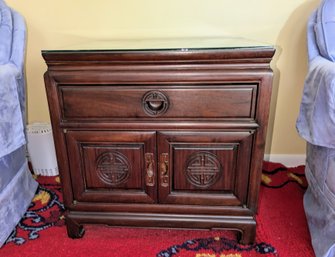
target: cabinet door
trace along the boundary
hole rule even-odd
[[[156,132],[131,132],[97,131],[67,131],[66,136],[68,147],[68,155],[74,199],[79,202],[94,202],[147,203],[152,203],[156,201],[157,190],[156,183],[156,174],[155,149],[156,143],[155,136]]]
[[[240,206],[246,205],[252,142],[253,140],[253,131],[238,131],[236,132],[162,132],[158,133],[158,139],[159,171],[158,175],[159,187],[159,202],[172,204]]]

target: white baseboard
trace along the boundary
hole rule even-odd
[[[266,161],[281,163],[287,167],[295,167],[301,165],[305,165],[305,163],[306,155],[302,154],[303,155],[295,155],[277,154],[265,154],[264,159]]]

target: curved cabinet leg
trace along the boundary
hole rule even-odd
[[[67,232],[69,237],[74,239],[81,238],[82,238],[85,233],[85,231],[82,225],[81,225],[77,222],[71,218],[67,216],[65,221],[66,221]]]
[[[238,236],[238,239],[239,243],[244,245],[253,244],[255,240],[256,232],[256,225],[248,225],[242,228]]]

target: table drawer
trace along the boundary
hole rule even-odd
[[[191,86],[126,86],[104,85],[59,85],[59,94],[63,120],[88,120],[157,119],[161,118],[168,119],[184,119],[188,120],[215,119],[213,120],[237,118],[246,119],[253,119],[255,115],[255,111],[257,92],[257,84],[245,84],[241,85],[213,85]]]

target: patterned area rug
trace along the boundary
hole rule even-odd
[[[61,226],[65,225],[63,213],[65,209],[62,200],[61,187],[60,180],[58,176],[49,177],[45,176],[34,176],[39,183],[39,185],[35,195],[27,211],[15,229],[7,240],[6,244],[11,243],[18,245],[24,244],[28,240],[33,240],[39,238],[40,232],[54,226]]]
[[[262,178],[262,186],[269,188],[275,189],[282,188],[287,185],[291,183],[298,185],[301,189],[306,190],[308,185],[305,176],[304,170],[304,166],[301,166],[289,168],[286,167],[281,164],[275,163],[265,162],[263,163]]]
[[[281,200],[285,200],[288,207],[287,200],[280,198],[283,191],[293,200],[292,193],[296,194],[296,199],[301,201],[303,193],[307,185],[304,175],[304,166],[289,169],[279,164],[265,162],[263,168],[259,213],[256,218],[258,223],[257,230],[257,236],[255,244],[249,245],[241,245],[236,242],[236,236],[233,232],[188,230],[175,230],[120,228],[112,228],[103,226],[91,225],[85,226],[86,234],[83,239],[75,240],[69,239],[66,234],[63,212],[64,212],[59,177],[35,177],[40,185],[28,210],[12,234],[8,239],[6,244],[0,251],[0,256],[15,256],[16,251],[20,251],[20,256],[35,256],[23,253],[25,249],[38,249],[39,254],[51,256],[60,256],[53,252],[51,245],[56,249],[63,247],[62,256],[117,256],[123,257],[127,256],[146,257],[154,256],[159,257],[253,257],[260,256],[264,257],[277,256],[287,257],[302,256],[313,256],[309,241],[309,236],[305,221],[296,225],[298,229],[302,227],[301,231],[293,231],[295,226],[280,230],[283,225],[274,223],[279,216],[289,220],[282,220],[283,224],[297,223],[302,218],[286,216],[278,213],[286,211]],[[290,238],[300,236],[299,240],[281,243],[282,239],[293,240]],[[303,215],[301,207],[296,215]],[[86,254],[94,249],[94,255]],[[49,247],[42,246],[47,240]],[[272,206],[278,210],[271,210]],[[292,202],[294,207],[297,203]]]
[[[169,248],[158,253],[157,257],[187,256],[206,257],[211,257],[222,256],[226,257],[259,256],[278,256],[275,248],[269,244],[263,242],[245,246],[239,244],[233,239],[224,238],[220,237],[212,237],[208,238],[200,238],[196,239],[188,240],[181,244],[175,245]],[[191,253],[197,253],[194,255]]]

